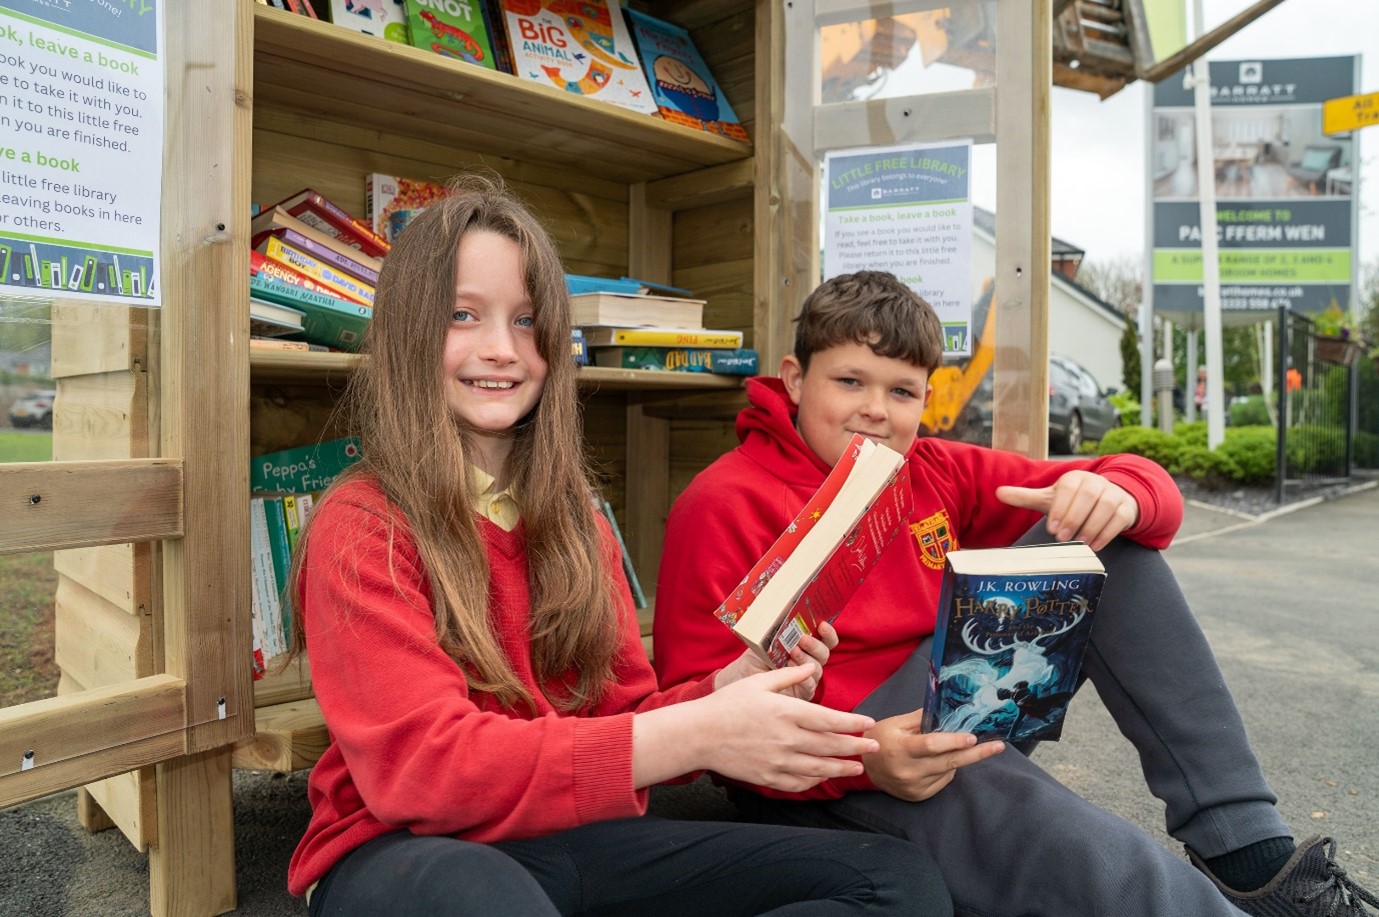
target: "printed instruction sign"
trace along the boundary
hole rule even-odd
[[[826,201],[824,252],[824,279],[861,270],[890,271],[933,306],[943,326],[946,355],[970,354],[973,287],[971,247],[973,219],[970,187],[971,141],[938,144],[854,149],[825,154]]]
[[[157,306],[159,302],[158,256],[163,138],[164,76],[160,53],[163,41],[161,0],[0,0],[0,295],[11,293]]]

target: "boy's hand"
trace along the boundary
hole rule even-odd
[[[805,700],[812,698],[821,680],[824,666],[827,662],[831,649],[836,647],[839,639],[836,630],[826,622],[820,622],[818,629],[818,636],[804,636],[790,654],[791,665],[812,667],[814,674],[805,680],[790,686],[786,691],[789,695]],[[769,664],[749,648],[735,661],[721,670],[715,678],[715,690],[719,690],[734,682],[753,675],[773,670]]]
[[[920,733],[922,710],[881,720],[864,735],[878,740],[880,747],[877,752],[862,756],[865,772],[877,788],[899,799],[915,802],[930,798],[950,782],[959,768],[987,759],[1005,750],[1002,742],[977,743],[974,735],[963,733]]]
[[[996,497],[1008,505],[1034,510],[1046,515],[1048,532],[1059,542],[1079,538],[1095,551],[1099,551],[1118,535],[1134,526],[1139,518],[1139,506],[1127,491],[1100,475],[1088,471],[1074,470],[1066,473],[1051,486],[1043,488],[1001,486],[996,489]]]

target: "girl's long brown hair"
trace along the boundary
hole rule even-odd
[[[534,706],[533,697],[516,674],[490,624],[488,555],[476,522],[471,481],[465,471],[473,449],[470,429],[448,409],[443,390],[442,354],[454,307],[457,249],[466,232],[491,231],[515,241],[521,249],[526,285],[534,306],[537,349],[549,368],[538,406],[512,429],[514,443],[501,484],[513,485],[520,500],[530,581],[532,662],[537,680],[556,709],[574,712],[595,702],[613,678],[613,653],[618,641],[616,599],[600,534],[591,507],[592,479],[584,456],[575,367],[570,350],[571,313],[563,269],[552,240],[531,213],[494,178],[470,175],[451,180],[448,194],[413,220],[385,258],[363,349],[369,358],[350,382],[345,401],[364,456],[340,481],[359,475],[372,476],[402,512],[429,575],[437,637],[442,648],[463,668],[473,690],[494,695],[505,707]],[[301,539],[288,595],[300,595],[297,582],[307,540]],[[294,651],[303,645],[304,635],[296,616]]]

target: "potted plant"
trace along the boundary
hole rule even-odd
[[[1317,359],[1353,367],[1362,352],[1358,324],[1350,314],[1341,310],[1334,300],[1327,308],[1313,318],[1315,338],[1315,352]]]

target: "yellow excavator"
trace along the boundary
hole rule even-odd
[[[948,363],[935,370],[930,377],[932,393],[921,419],[921,435],[936,435],[945,438],[989,442],[989,431],[984,438],[980,430],[972,428],[980,424],[979,405],[973,403],[973,398],[991,372],[994,355],[994,336],[993,281],[989,277],[983,285],[982,292],[973,306],[973,327],[981,326],[980,335],[974,337],[970,356],[960,363]]]

